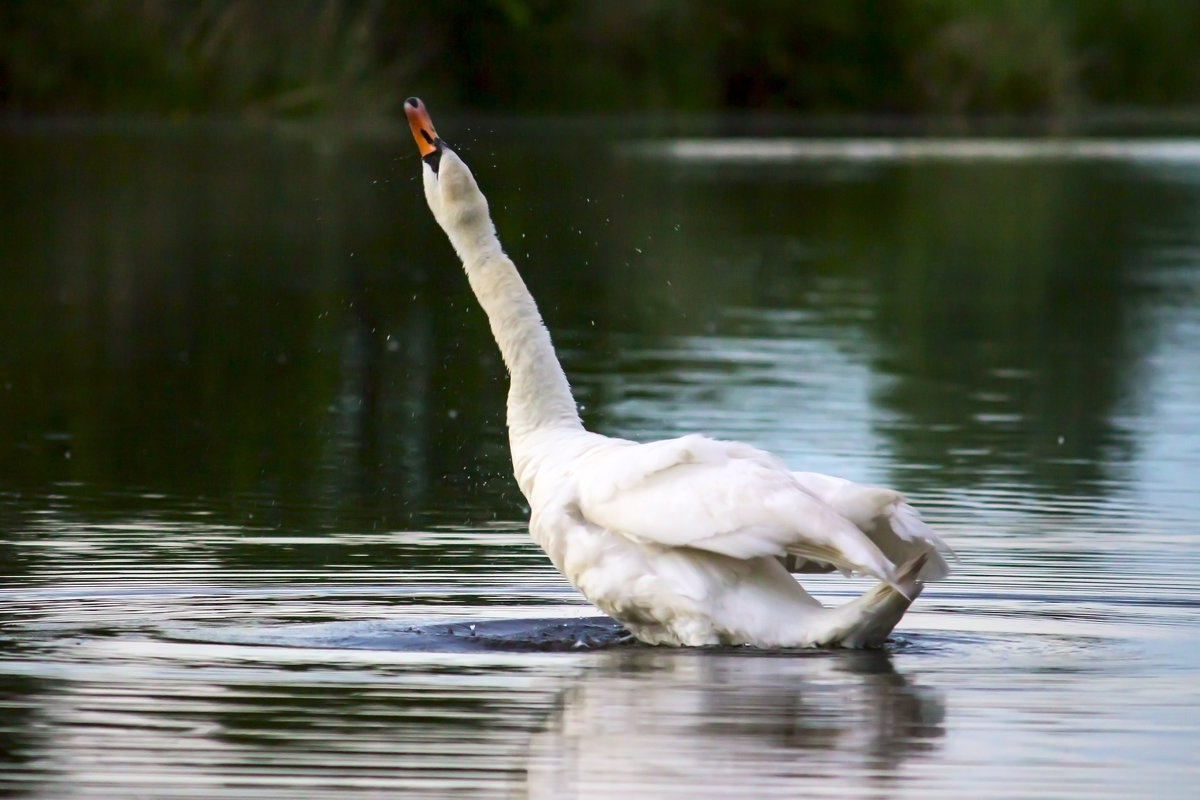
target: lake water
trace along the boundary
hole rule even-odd
[[[762,653],[741,649],[677,651],[627,643],[574,593],[526,537],[526,509],[510,475],[503,422],[504,370],[453,254],[425,208],[408,131],[58,123],[0,128],[0,795],[31,798],[686,797],[1192,798],[1200,772],[1200,146],[1195,140],[1003,141],[658,138],[612,125],[463,122],[438,116],[438,127],[476,170],[506,244],[539,300],[590,427],[608,434],[647,439],[698,430],[770,448],[795,466],[903,489],[960,554],[954,576],[925,590],[883,651]],[[813,591],[834,603],[863,586],[820,575]]]

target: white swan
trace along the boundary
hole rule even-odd
[[[531,508],[530,533],[562,574],[594,604],[646,643],[676,645],[746,644],[763,647],[834,646],[860,647],[880,645],[927,582],[948,574],[943,543],[899,493],[818,474],[792,472],[775,456],[746,444],[692,436],[641,444],[591,433],[583,428],[567,381],[533,299],[496,236],[486,200],[466,164],[438,138],[422,101],[409,97],[404,106],[423,162],[424,191],[429,207],[461,259],[469,282],[486,314],[510,376],[507,419],[515,477]],[[852,602],[833,608],[822,607],[788,572],[837,570],[869,574],[883,581]]]

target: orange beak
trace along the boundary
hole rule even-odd
[[[437,152],[440,142],[424,104],[419,98],[411,97],[405,101],[405,111],[415,140],[422,158]]]

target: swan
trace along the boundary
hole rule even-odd
[[[676,646],[744,645],[766,648],[829,646],[879,647],[926,584],[948,575],[947,546],[898,492],[820,474],[791,471],[779,458],[747,444],[694,435],[643,444],[586,431],[536,303],[498,240],[486,200],[467,164],[438,136],[424,104],[416,97],[405,100],[405,111],[422,161],[423,189],[430,210],[460,259],[471,287],[488,320],[510,377],[506,422],[515,477],[530,507],[530,534],[561,574],[596,607],[617,620],[643,643]],[[879,583],[849,603],[827,608],[805,591],[792,573],[836,571],[877,577]]]

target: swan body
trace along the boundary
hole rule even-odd
[[[485,198],[466,164],[437,136],[423,104],[412,97],[404,105],[422,158],[425,201],[461,260],[472,289],[486,314],[510,376],[506,415],[515,477],[531,508],[530,533],[558,570],[590,601],[646,643],[687,646],[737,644],[771,647],[880,645],[927,582],[946,576],[945,545],[898,492],[813,473],[793,472],[775,456],[749,445],[696,435],[642,444],[588,432],[582,425],[568,383],[534,301],[497,238]],[[846,605],[827,609],[807,593],[791,573],[835,570],[874,576],[880,583]]]

